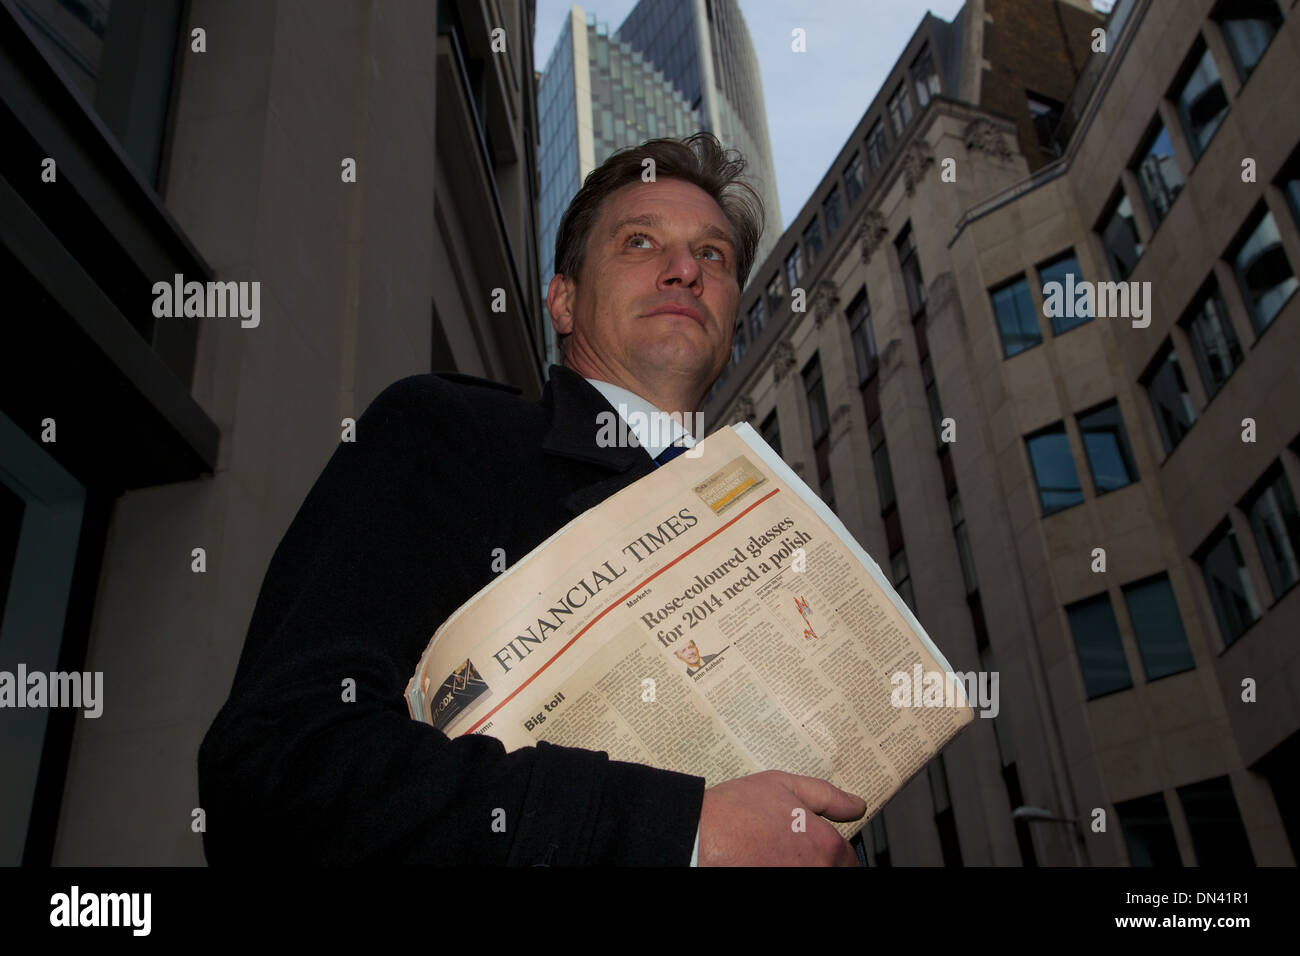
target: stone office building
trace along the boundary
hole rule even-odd
[[[956,670],[1000,673],[1000,715],[971,725],[871,821],[866,842],[874,863],[1164,865],[1293,864],[1300,849],[1300,654],[1294,631],[1300,612],[1300,380],[1294,371],[1300,355],[1300,112],[1279,106],[1300,100],[1300,5],[1294,1],[1120,0],[1104,22],[1087,5],[1056,0],[969,0],[951,23],[926,16],[840,154],[744,294],[732,365],[705,407],[710,422],[750,421],[833,507],[886,571]]]

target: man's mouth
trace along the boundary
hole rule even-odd
[[[691,318],[702,327],[705,327],[705,322],[701,314],[695,309],[685,306],[665,306],[648,313],[651,315],[656,315],[673,314]]]

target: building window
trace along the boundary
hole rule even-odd
[[[1171,342],[1167,341],[1157,355],[1149,372],[1142,378],[1149,397],[1162,443],[1166,454],[1170,454],[1189,431],[1196,420],[1195,411],[1182,374],[1177,354]]]
[[[911,74],[919,105],[922,110],[927,106],[932,98],[941,92],[939,79],[929,44],[926,43],[911,66]]]
[[[1041,343],[1041,336],[1027,280],[1023,275],[991,291],[990,296],[1000,335],[1005,359]]]
[[[983,659],[983,652],[989,650],[989,641],[987,624],[982,608],[982,603],[978,591],[967,594],[967,605],[973,629],[977,647],[981,652],[981,662]]]
[[[766,293],[769,310],[772,314],[776,314],[783,302],[786,294],[782,276],[780,271],[772,276],[766,288]]]
[[[890,460],[881,418],[876,418],[869,426],[868,431],[874,469],[879,492],[881,514],[887,513],[895,507],[896,501]]]
[[[1108,594],[1103,593],[1094,597],[1068,606],[1066,611],[1084,681],[1087,699],[1091,700],[1110,693],[1131,688],[1132,682],[1115,616]]]
[[[1040,289],[1054,334],[1058,335],[1093,319],[1093,306],[1086,298],[1081,300],[1077,294],[1083,279],[1082,270],[1072,249],[1060,256],[1038,267]],[[1048,309],[1049,295],[1054,289],[1048,287],[1050,283],[1059,283],[1060,309]],[[1033,322],[1034,336],[1039,335],[1036,317]]]
[[[1060,151],[1054,139],[1055,130],[1061,119],[1063,111],[1063,104],[1051,98],[1032,92],[1026,91],[1029,111],[1040,145],[1056,156]]]
[[[843,218],[843,206],[838,184],[831,189],[823,203],[823,212],[826,220],[828,236],[834,234]]]
[[[1083,500],[1082,490],[1063,423],[1058,423],[1025,439],[1034,473],[1044,516],[1077,504]]]
[[[749,342],[756,342],[765,325],[765,317],[764,302],[761,296],[750,307],[747,318],[749,335]]]
[[[789,288],[792,290],[798,287],[803,274],[802,256],[800,248],[797,244],[787,256],[784,261],[784,269]]]
[[[959,867],[963,864],[944,762],[942,754],[937,754],[927,765],[927,771],[942,855],[945,866]]]
[[[1134,170],[1154,229],[1158,227],[1168,213],[1174,200],[1183,188],[1184,178],[1175,158],[1168,132],[1162,122],[1158,122],[1139,152],[1140,158]]]
[[[962,503],[959,495],[955,490],[949,500],[950,515],[965,587],[965,591],[968,596],[978,591],[978,583],[969,544]]]
[[[1262,332],[1273,320],[1299,284],[1286,256],[1271,210],[1257,215],[1258,221],[1248,236],[1229,257],[1233,265],[1237,280],[1257,334]]]
[[[1218,24],[1242,82],[1248,78],[1282,25],[1283,18],[1275,0],[1221,0],[1211,16]]]
[[[1024,867],[1038,867],[1029,823],[1026,819],[1014,820],[1015,832]],[[1015,808],[1025,805],[1017,769],[1012,760],[1003,767],[1002,774],[1011,808]],[[998,720],[995,718],[990,721],[994,725],[995,737],[998,736]]]
[[[1115,809],[1121,824],[1131,867],[1181,867],[1182,864],[1163,793],[1155,793],[1150,795],[1115,804]]]
[[[1260,618],[1260,612],[1248,571],[1245,565],[1231,524],[1226,519],[1200,549],[1197,556],[1225,645],[1230,645],[1252,624]]]
[[[1247,515],[1275,598],[1280,599],[1300,578],[1300,567],[1297,562],[1297,551],[1300,547],[1300,516],[1291,487],[1279,461],[1265,478],[1263,485],[1242,503],[1242,510]]]
[[[810,431],[815,453],[820,496],[825,504],[833,510],[835,505],[833,484],[829,463],[829,416],[819,356],[815,355],[802,372],[802,376],[809,415]]]
[[[1124,586],[1122,590],[1143,664],[1146,680],[1151,681],[1191,669],[1195,666],[1172,589],[1167,574],[1161,574]]]
[[[1177,788],[1196,855],[1198,866],[1209,869],[1255,866],[1255,862],[1228,776],[1221,777]]]
[[[1199,40],[1190,60],[1191,66],[1173,98],[1190,145],[1197,159],[1202,154],[1228,111],[1228,99],[1210,52],[1203,42]]]
[[[741,361],[746,350],[747,345],[745,334],[744,326],[738,323],[733,335],[733,340],[731,354],[731,365],[738,365]]]
[[[1293,218],[1300,224],[1300,154],[1296,154],[1279,177],[1277,184],[1287,198]]]
[[[860,153],[855,152],[849,161],[844,174],[845,181],[846,197],[850,207],[865,190],[865,176]]]
[[[60,67],[73,86],[81,92],[87,101],[93,102],[101,73],[110,10],[108,3],[54,3],[37,0],[18,0],[18,9],[36,29],[36,35],[45,55]]]
[[[811,269],[820,255],[823,246],[822,241],[820,223],[815,217],[802,234],[802,244],[806,255],[807,267]]]
[[[913,235],[909,223],[896,242],[897,251],[907,296],[911,316],[914,320],[925,307],[924,285]]]
[[[820,482],[819,495],[827,507],[834,513],[836,506],[832,476],[827,472]]]
[[[802,375],[809,413],[812,441],[814,445],[820,443],[826,436],[829,430],[829,417],[819,358],[815,355],[804,369]]]
[[[1216,281],[1212,280],[1182,323],[1191,344],[1196,364],[1206,392],[1207,401],[1213,397],[1243,360],[1241,349]]]
[[[849,325],[860,386],[866,383],[876,373],[878,362],[877,351],[871,321],[871,310],[865,284],[851,302],[846,313]]]
[[[1121,281],[1127,278],[1143,253],[1144,247],[1139,237],[1128,196],[1122,194],[1112,206],[1103,220],[1105,224],[1101,231],[1102,244],[1114,278]]]
[[[887,145],[883,120],[877,120],[868,134],[866,143],[869,166],[873,175],[884,165],[887,153]]]
[[[21,673],[13,674],[15,660],[23,660],[33,673],[45,664],[66,668],[91,657],[84,649],[70,653],[63,624],[79,601],[74,575],[79,550],[87,547],[86,537],[95,525],[93,492],[61,468],[39,443],[22,432],[14,421],[0,411],[0,559],[0,620],[8,620],[2,651],[8,686],[3,706],[23,705],[30,685]],[[42,804],[52,796],[56,804],[65,779],[70,780],[68,765],[72,745],[73,716],[65,711],[64,740],[55,714],[39,711],[26,716],[4,712],[0,764],[3,768],[0,822],[0,859],[7,868],[20,865],[25,852],[50,859],[55,845],[58,814],[42,814]],[[5,279],[22,281],[22,287],[8,289],[9,301],[38,301],[38,285],[17,269],[10,271],[9,249],[4,248]],[[57,781],[45,776],[57,766]]]
[[[1116,401],[1112,401],[1076,417],[1090,466],[1097,495],[1118,489],[1138,480],[1138,473],[1126,435],[1119,407]]]
[[[1000,712],[1004,719],[990,718],[989,722],[994,731],[994,738],[999,764],[1005,768],[1013,766],[1016,759],[1015,740],[1010,730],[1009,723],[1005,718],[1007,709],[1003,707]],[[986,642],[979,646],[978,657],[979,669],[990,674],[999,671],[991,648]],[[1007,786],[1012,808],[1021,806],[1024,802],[1017,776],[1013,786]]]
[[[928,352],[921,362],[921,369],[927,401],[932,421],[936,442],[942,445],[942,428],[943,412],[930,356]]]
[[[761,437],[773,450],[777,455],[781,457],[781,443],[776,410],[773,410],[764,420],[760,428]]]
[[[112,3],[107,0],[17,0],[17,12],[29,23],[42,54],[62,71],[70,87],[78,91],[120,145],[123,153],[151,187],[160,183],[163,152],[169,126],[168,112],[174,78],[175,49],[186,5],[180,0],[152,0],[148,3]]]
[[[880,810],[870,821],[870,831],[873,854],[876,867],[887,867],[891,866],[890,852],[885,825],[884,811]]]
[[[910,577],[910,570],[904,548],[894,553],[890,558],[892,582],[895,590],[908,606],[915,612],[915,606],[913,589]]]
[[[907,94],[906,84],[900,84],[895,92],[888,101],[888,111],[896,140],[901,137],[912,116],[911,104]]]
[[[1292,731],[1263,756],[1250,766],[1250,770],[1261,775],[1267,782],[1275,800],[1284,830],[1292,848],[1300,847],[1300,774],[1296,774],[1295,769],[1300,763],[1300,732]]]

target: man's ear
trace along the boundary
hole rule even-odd
[[[557,335],[566,335],[572,332],[574,321],[573,315],[575,284],[569,277],[556,273],[549,282],[547,293],[547,307],[551,317],[552,323]]]

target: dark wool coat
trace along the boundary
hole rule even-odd
[[[544,744],[507,754],[497,740],[477,734],[452,740],[410,716],[402,693],[433,631],[459,606],[494,579],[493,549],[501,547],[512,564],[578,514],[650,472],[655,467],[645,449],[597,447],[598,414],[611,408],[599,392],[574,371],[555,365],[540,403],[528,402],[510,387],[454,374],[415,375],[388,386],[357,422],[356,441],[340,443],[275,551],[258,598],[229,699],[208,731],[199,753],[200,797],[206,813],[205,850],[210,863],[659,864],[689,863],[704,790],[704,779],[608,759],[605,754]],[[345,680],[355,680],[355,703],[343,700]],[[505,832],[493,831],[498,808],[505,811]]]

